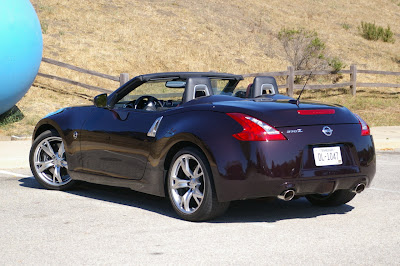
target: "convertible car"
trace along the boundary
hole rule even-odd
[[[202,221],[212,219],[224,213],[231,201],[267,197],[276,197],[286,201],[305,196],[312,204],[320,206],[338,206],[348,202],[370,185],[375,174],[376,160],[373,140],[368,125],[358,116],[342,106],[305,102],[279,94],[277,83],[273,77],[256,77],[251,85],[239,85],[244,78],[240,75],[206,72],[175,72],[150,74],[137,76],[109,95],[101,94],[94,98],[94,105],[64,108],[48,115],[39,121],[33,133],[33,141],[30,153],[30,165],[33,175],[40,184],[49,189],[65,190],[82,181],[129,188],[142,192],[169,198],[175,211],[181,218],[192,221]]]

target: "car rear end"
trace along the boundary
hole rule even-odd
[[[315,104],[303,104],[297,105],[287,102],[279,102],[259,104],[250,101],[246,103],[241,103],[235,111],[225,113],[237,123],[229,149],[224,160],[217,161],[219,178],[215,181],[218,191],[219,199],[223,201],[240,199],[277,196],[288,201],[295,196],[332,194],[336,191],[344,190],[360,193],[364,188],[369,186],[375,174],[376,165],[373,139],[369,131],[368,125],[358,116],[341,106],[330,106]]]

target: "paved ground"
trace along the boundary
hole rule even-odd
[[[382,127],[377,127],[371,128],[371,134],[373,135],[376,149],[379,150],[400,150],[400,126],[384,126]]]
[[[32,177],[28,165],[22,161],[22,168],[13,168],[9,159],[9,167],[0,169],[0,264],[12,265],[17,264],[172,264],[281,264],[377,265],[400,265],[400,186],[398,170],[400,166],[400,153],[395,151],[377,152],[378,169],[373,185],[347,205],[334,208],[323,208],[313,207],[304,199],[288,202],[278,201],[268,202],[261,200],[234,202],[226,215],[216,221],[205,223],[189,223],[177,218],[167,200],[124,189],[85,184],[70,192],[47,191],[41,188]]]

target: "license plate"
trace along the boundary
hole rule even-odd
[[[313,151],[315,163],[316,166],[340,165],[342,164],[342,158],[341,154],[340,147],[336,146],[334,147],[327,147],[313,148]]]

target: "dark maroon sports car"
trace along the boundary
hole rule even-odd
[[[222,214],[228,207],[230,201],[266,197],[276,197],[286,200],[304,196],[313,204],[321,206],[337,206],[348,202],[370,184],[375,174],[376,162],[373,140],[368,126],[360,117],[342,106],[300,101],[280,94],[274,77],[256,77],[251,85],[241,86],[242,76],[222,73],[179,72],[175,73],[160,73],[137,76],[109,95],[103,94],[94,97],[94,105],[66,108],[57,111],[40,120],[33,133],[33,142],[30,154],[30,166],[37,181],[48,189],[68,190],[78,181],[83,181],[130,188],[134,190],[169,198],[177,214],[184,219],[194,221],[208,220]]]

